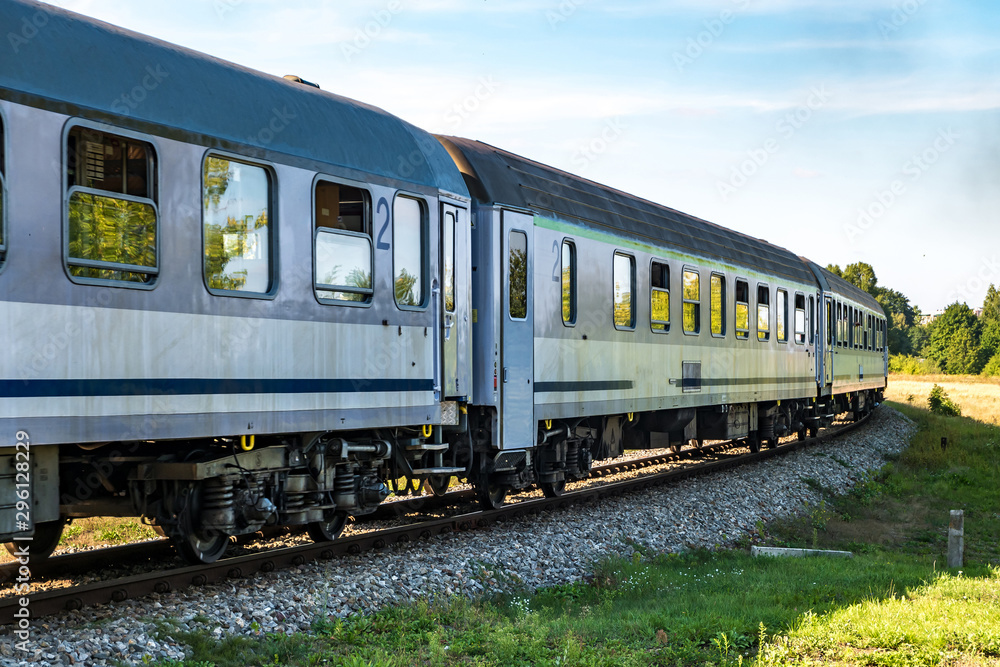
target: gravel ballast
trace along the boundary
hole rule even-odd
[[[832,442],[778,458],[590,504],[585,504],[466,533],[453,533],[410,544],[238,580],[33,620],[27,654],[16,650],[12,627],[0,628],[0,665],[86,665],[137,664],[156,659],[184,659],[186,649],[158,631],[165,621],[183,631],[201,629],[215,635],[308,631],[315,618],[373,612],[387,605],[427,597],[523,591],[578,580],[592,573],[595,562],[612,555],[631,555],[635,542],[656,553],[726,547],[754,532],[757,523],[802,514],[822,500],[811,479],[834,493],[843,493],[885,463],[886,457],[904,451],[915,426],[902,415],[884,406],[873,415],[869,424]]]

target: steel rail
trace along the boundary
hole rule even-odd
[[[335,541],[267,550],[262,552],[222,559],[214,563],[151,572],[114,580],[39,592],[27,596],[31,618],[38,618],[67,610],[72,611],[91,605],[107,604],[197,586],[303,565],[308,562],[329,560],[342,555],[360,553],[429,538],[436,535],[482,528],[546,511],[589,502],[696,476],[703,475],[786,454],[842,436],[866,422],[867,417],[802,441],[792,441],[773,448],[621,481],[570,491],[559,497],[525,500],[490,511],[475,512],[341,538]],[[0,599],[0,626],[15,621],[14,614],[21,606],[16,596]]]
[[[135,543],[101,548],[50,557],[31,566],[32,579],[37,580],[83,573],[114,563],[122,566],[137,565],[152,561],[157,562],[170,561],[176,553],[167,537]],[[426,495],[411,497],[406,496],[381,504],[373,513],[353,518],[356,524],[381,520],[406,519],[408,514],[439,510],[465,503],[477,502],[473,490],[458,490],[440,496]],[[574,484],[591,483],[604,477],[686,459],[694,459],[736,448],[738,444],[727,442],[704,446],[700,449],[688,449],[632,459],[618,460],[593,468],[589,477]],[[251,534],[237,537],[237,544],[244,545],[259,540],[266,540],[302,532],[304,527],[270,527]],[[0,564],[0,582],[12,582],[18,575],[19,565],[17,561]]]

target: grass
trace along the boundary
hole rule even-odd
[[[458,598],[432,602],[420,601],[345,620],[318,616],[310,633],[215,638],[209,618],[197,630],[180,633],[165,625],[161,631],[191,646],[191,659],[184,663],[160,663],[165,666],[308,665],[550,665],[554,666],[651,665],[1000,665],[1000,428],[976,419],[934,416],[925,409],[904,404],[895,406],[918,423],[910,448],[845,496],[832,495],[797,519],[759,527],[771,544],[854,550],[854,559],[753,559],[743,550],[666,555],[641,552],[633,559],[613,559],[596,565],[591,579],[530,594],[515,592],[474,601]],[[948,510],[965,509],[966,565],[961,572],[945,570]],[[963,403],[963,414],[983,415]],[[948,437],[949,448],[941,450],[940,437]]]
[[[104,546],[111,546],[158,538],[160,536],[149,526],[144,524],[137,518],[101,517],[94,517],[75,520],[64,528],[59,543],[59,548],[68,547],[78,548]],[[5,550],[0,549],[0,562],[13,560]]]

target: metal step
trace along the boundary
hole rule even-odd
[[[433,444],[435,443],[423,443],[415,445],[408,445],[405,447],[406,451],[444,451],[448,449],[450,445],[447,443]]]
[[[439,467],[435,468],[431,468],[413,469],[411,473],[415,476],[430,475],[451,475],[463,473],[467,470],[463,467]]]

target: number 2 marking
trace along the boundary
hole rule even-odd
[[[382,240],[383,237],[388,228],[390,220],[388,201],[383,197],[379,199],[376,209],[377,215],[385,207],[385,220],[379,232],[377,239],[376,248],[380,250],[387,250],[390,248],[390,244]]]
[[[560,261],[561,257],[559,251],[559,245],[558,241],[554,240],[553,243],[553,251],[556,257],[555,262],[553,267],[552,282],[560,282]]]

